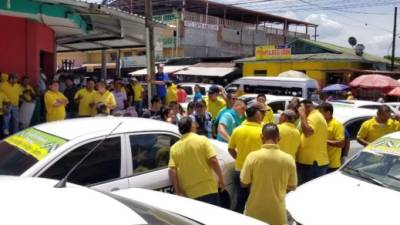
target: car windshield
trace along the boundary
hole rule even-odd
[[[58,148],[68,140],[66,140],[58,137],[41,131],[34,128],[29,128],[4,139],[0,143],[0,175],[20,175],[27,170],[37,162],[41,160],[51,152]]]
[[[120,202],[132,210],[139,215],[146,221],[148,225],[173,225],[177,224],[182,225],[196,225],[203,224],[183,216],[175,213],[160,209],[144,203],[136,201],[117,195],[110,193],[103,193]]]
[[[362,151],[340,170],[343,172],[364,180],[371,183],[388,188],[398,191],[400,191],[400,157],[399,155],[383,153],[383,152]]]

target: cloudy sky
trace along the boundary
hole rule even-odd
[[[400,1],[390,0],[277,0],[273,1],[269,0],[215,0],[226,4],[250,2],[258,2],[256,3],[241,4],[240,7],[245,7],[295,19],[311,22],[319,25],[317,40],[328,42],[348,47],[350,46],[347,41],[349,37],[354,36],[358,41],[366,46],[366,51],[381,56],[391,54],[391,49],[393,22],[394,6],[400,6]],[[398,26],[398,35],[396,46],[396,55],[399,56],[400,52],[400,26]],[[295,27],[291,27],[299,31],[303,28]],[[100,0],[90,0],[89,1],[97,2]]]

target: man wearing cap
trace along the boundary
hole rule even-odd
[[[262,143],[261,138],[262,128],[261,124],[263,116],[262,112],[266,111],[265,105],[260,103],[256,103],[249,107],[246,111],[247,116],[247,120],[241,125],[234,130],[230,139],[229,138],[228,150],[231,155],[235,160],[234,183],[235,188],[236,192],[236,205],[234,210],[239,213],[243,213],[245,203],[247,199],[248,193],[248,189],[240,187],[240,172],[242,168],[244,162],[248,154],[253,151],[261,149]]]
[[[295,124],[297,117],[296,113],[292,110],[285,110],[281,115],[279,121],[279,125],[278,125],[280,136],[279,145],[281,150],[289,154],[294,158],[292,159],[296,159],[296,155],[299,147],[300,145],[300,133]]]
[[[207,107],[207,112],[209,112],[212,116],[215,120],[220,110],[226,106],[226,102],[225,101],[221,96],[221,91],[219,87],[215,85],[214,85],[209,88],[207,99],[206,97],[205,99]]]
[[[167,91],[166,86],[166,81],[168,81],[169,80],[168,75],[167,73],[164,73],[164,66],[163,64],[159,64],[157,67],[157,72],[155,75],[155,81],[154,79],[151,83],[156,85],[157,95],[163,102],[164,104],[166,100],[166,98],[165,100]]]

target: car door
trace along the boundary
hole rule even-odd
[[[88,140],[75,147],[58,158],[50,165],[49,165],[41,171],[39,176],[42,177],[60,180],[90,151],[96,146],[100,144],[93,153],[86,158],[76,169],[70,176],[67,181],[73,183],[89,187],[103,191],[113,191],[128,188],[128,182],[126,178],[126,153],[123,139],[123,136],[117,135],[103,139],[101,138]]]
[[[350,147],[348,155],[346,159],[346,160],[351,158],[352,157],[362,149],[365,147],[363,146],[357,142],[357,134],[362,124],[362,123],[371,118],[372,117],[359,117],[361,118],[356,118],[349,121],[345,123],[345,128],[347,131],[349,135],[350,141]]]
[[[279,118],[280,116],[279,112],[283,112],[286,108],[286,101],[284,100],[279,100],[275,101],[272,101],[268,102],[268,105],[272,108],[274,115],[274,122],[277,124],[279,122]]]
[[[128,151],[127,167],[129,187],[142,188],[165,191],[166,192],[171,192],[172,188],[168,176],[168,165],[170,148],[179,138],[177,134],[158,132],[151,132],[153,133],[128,134],[126,140],[130,143],[126,146],[130,146],[130,151]]]

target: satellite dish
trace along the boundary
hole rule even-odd
[[[354,37],[349,37],[348,41],[351,46],[354,47],[356,44],[357,46],[357,39]]]
[[[362,44],[357,44],[355,48],[356,55],[361,56],[362,56],[365,49],[365,46]]]

